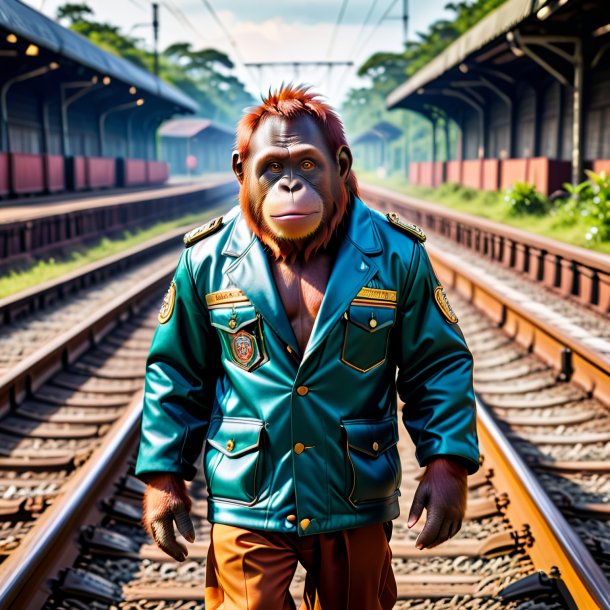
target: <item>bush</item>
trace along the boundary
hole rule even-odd
[[[585,220],[585,239],[587,243],[592,245],[610,239],[610,177],[603,171],[598,174],[586,169],[588,179],[575,186],[565,183],[564,187],[570,196],[557,211],[558,222],[564,224],[574,224],[580,219]]]
[[[524,182],[516,181],[511,189],[507,189],[504,199],[508,202],[510,214],[514,216],[529,215],[544,215],[550,208],[548,200],[541,194],[536,191],[534,185]]]

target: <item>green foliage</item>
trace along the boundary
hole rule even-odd
[[[439,54],[450,44],[493,10],[503,4],[505,0],[465,0],[460,2],[451,2],[444,7],[453,13],[454,17],[450,20],[440,19],[432,24],[427,32],[417,32],[417,40],[408,42],[403,53],[378,52],[369,57],[359,68],[358,75],[370,79],[372,86],[350,90],[340,110],[349,136],[362,133],[380,121],[387,121],[404,128],[403,121],[408,120],[410,124],[409,145],[413,153],[413,159],[429,160],[431,144],[431,131],[428,120],[419,115],[401,110],[388,111],[385,107],[386,96],[403,83],[418,70],[427,64]]]
[[[0,276],[0,299],[62,276],[84,266],[139,245],[180,226],[186,230],[208,218],[212,218],[222,211],[224,206],[220,206],[199,214],[189,214],[173,220],[160,222],[147,228],[126,231],[121,235],[110,238],[104,237],[95,244],[72,251],[62,259],[52,257],[46,260],[40,260],[25,268],[12,270]]]
[[[552,208],[548,214],[540,215],[513,215],[504,198],[504,193],[493,191],[480,191],[458,186],[449,187],[445,185],[433,188],[410,185],[403,176],[395,175],[380,179],[373,173],[361,173],[357,174],[362,183],[378,184],[405,194],[453,209],[514,227],[580,247],[584,247],[610,254],[610,239],[598,237],[587,239],[586,235],[591,231],[590,217],[578,215],[568,224],[559,221],[558,218],[563,206]]]
[[[537,192],[534,185],[529,183],[516,181],[512,187],[507,190],[504,196],[504,200],[509,203],[511,215],[515,216],[526,215],[543,215],[548,211],[550,206],[547,198]]]
[[[579,223],[583,225],[584,237],[588,245],[594,246],[610,240],[610,176],[603,171],[598,174],[586,169],[588,179],[575,186],[565,183],[564,188],[570,195],[558,209],[555,215],[558,225],[570,226]]]
[[[199,114],[203,117],[233,125],[241,115],[243,108],[255,102],[246,90],[242,82],[229,72],[235,67],[229,57],[224,53],[213,48],[193,50],[190,43],[175,43],[163,51],[159,56],[160,77],[178,87],[195,100],[200,106]],[[128,60],[140,67],[152,72],[154,65],[154,54],[145,47],[143,39],[122,32],[120,28],[109,23],[97,22],[94,18],[94,11],[85,3],[67,3],[57,8],[57,18],[68,22],[69,27],[106,51]]]

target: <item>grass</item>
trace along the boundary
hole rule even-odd
[[[186,215],[173,220],[161,222],[144,229],[136,229],[132,231],[126,231],[121,235],[111,238],[104,237],[92,245],[72,251],[65,258],[59,259],[52,258],[38,261],[25,268],[10,271],[6,274],[0,276],[0,299],[65,275],[79,268],[124,251],[178,227],[185,226],[194,226],[220,213],[222,208],[218,207],[204,212]]]
[[[561,217],[552,213],[541,216],[531,215],[516,216],[511,214],[510,208],[504,197],[504,192],[489,192],[465,188],[458,185],[449,183],[433,188],[410,185],[403,176],[395,174],[384,178],[379,178],[373,173],[360,172],[358,176],[363,182],[385,187],[395,191],[450,208],[521,229],[573,245],[604,253],[610,253],[610,242],[604,241],[592,244],[585,237],[590,227],[582,218],[572,224],[561,220]]]

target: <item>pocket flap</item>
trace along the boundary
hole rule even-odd
[[[382,454],[398,443],[398,428],[396,418],[388,418],[381,420],[360,420],[343,421],[343,426],[347,434],[348,444],[349,448],[372,457],[376,457]]]
[[[226,307],[209,309],[211,325],[232,334],[236,333],[241,329],[257,320],[257,313],[252,305],[241,307]]]
[[[394,306],[385,306],[362,304],[357,304],[351,303],[348,315],[349,319],[352,323],[369,332],[376,332],[394,324],[396,309]]]
[[[221,420],[216,420],[211,423],[210,430],[207,441],[210,445],[228,457],[235,458],[250,452],[256,449],[260,446],[264,425],[263,421],[255,419],[237,418],[226,417]]]

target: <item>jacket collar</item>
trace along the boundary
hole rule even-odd
[[[323,341],[359,291],[375,274],[377,266],[371,257],[382,252],[381,242],[368,207],[359,198],[354,198],[345,235],[339,249],[303,360],[307,358]],[[222,253],[235,259],[226,270],[227,275],[234,284],[243,291],[263,317],[285,343],[298,353],[297,342],[274,282],[267,256],[260,241],[249,229],[243,215],[239,214],[232,228],[231,233]]]

